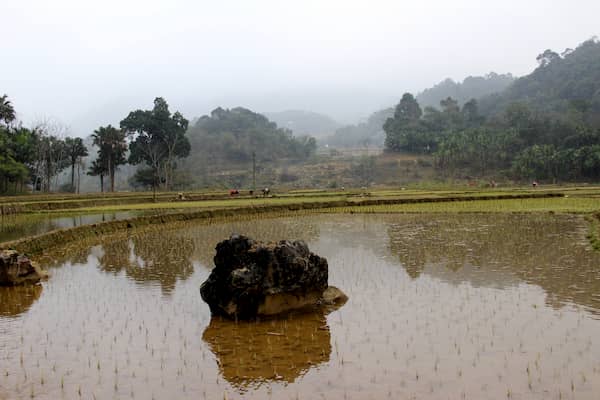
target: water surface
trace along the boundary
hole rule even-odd
[[[600,388],[600,254],[591,250],[585,238],[586,224],[582,217],[559,215],[324,215],[212,224],[181,225],[108,241],[47,261],[53,277],[35,289],[0,289],[0,398],[76,399],[80,398],[155,399],[169,398],[380,399],[385,398],[472,399],[597,399]],[[344,289],[350,300],[338,310],[289,315],[280,319],[241,324],[211,317],[197,290],[211,270],[215,243],[236,231],[262,240],[305,239],[312,250],[330,260],[330,283]]]
[[[134,212],[111,212],[107,213],[85,214],[34,213],[36,214],[26,214],[6,215],[0,216],[0,243],[20,239],[29,236],[45,233],[56,229],[69,228],[90,224],[107,221],[130,218],[137,214]]]

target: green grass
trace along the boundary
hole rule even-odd
[[[77,209],[78,212],[87,213],[96,212],[119,211],[128,211],[169,210],[187,210],[216,209],[247,206],[279,205],[282,204],[294,204],[308,202],[331,201],[342,200],[347,197],[338,195],[325,198],[313,196],[289,197],[257,198],[237,198],[217,200],[162,202],[153,203],[110,205],[91,207],[85,207]],[[59,211],[64,213],[64,210]]]
[[[227,192],[206,191],[186,192],[184,196],[195,200],[175,201],[176,193],[157,193],[157,202],[153,202],[151,193],[145,192],[135,193],[85,194],[80,196],[74,195],[46,195],[13,197],[14,204],[22,206],[17,212],[24,213],[88,213],[121,211],[166,212],[264,205],[269,205],[342,200],[360,201],[366,197],[374,199],[457,198],[465,196],[484,196],[537,193],[566,193],[569,199],[577,198],[582,200],[555,201],[556,199],[539,199],[533,202],[516,201],[499,206],[492,203],[470,202],[465,205],[455,203],[441,204],[415,204],[392,206],[377,206],[374,210],[390,210],[377,212],[430,212],[491,211],[528,211],[530,208],[535,211],[588,212],[599,209],[593,203],[600,203],[600,187],[586,186],[573,187],[569,186],[545,186],[535,189],[528,187],[500,188],[462,188],[458,187],[441,189],[421,188],[417,189],[387,188],[368,189],[368,193],[361,189],[336,190],[314,189],[298,190],[280,193],[276,192],[273,198],[245,197],[230,198]],[[0,204],[8,198],[0,198]]]
[[[404,204],[346,207],[331,209],[326,211],[339,212],[372,213],[452,213],[469,212],[473,213],[480,212],[550,212],[573,213],[589,213],[600,211],[600,200],[593,198],[579,197],[516,199],[492,200],[456,201],[444,202]]]

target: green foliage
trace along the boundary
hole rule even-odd
[[[2,121],[7,125],[14,121],[16,118],[15,110],[11,103],[8,99],[7,95],[2,95],[4,96],[0,96],[0,121]]]
[[[69,165],[68,154],[65,141],[53,135],[46,135],[42,134],[38,143],[36,158],[36,179],[41,178],[41,189],[47,192],[54,186],[52,180],[56,176]]]
[[[510,166],[511,154],[511,149],[517,146],[517,136],[514,130],[503,131],[482,127],[456,131],[449,134],[440,141],[436,156],[437,166],[444,171],[453,172],[458,169],[470,168],[484,175],[491,170],[503,169]]]
[[[471,122],[469,126],[479,125],[481,117],[478,109],[466,104],[475,99],[495,93],[499,93],[505,90],[515,79],[511,74],[497,74],[493,72],[485,76],[479,77],[469,76],[462,83],[447,79],[419,94],[416,99],[423,108],[425,116],[429,123],[435,125],[437,130],[441,130],[439,118],[440,111],[435,108],[440,106],[441,101],[451,98],[457,107],[464,104],[467,113],[475,112],[464,116],[466,120]],[[395,108],[387,108],[374,113],[364,122],[339,128],[332,137],[323,141],[327,144],[342,147],[352,147],[368,145],[382,146],[386,137],[383,127],[388,118],[394,117]],[[390,145],[397,145],[398,140],[394,140]]]
[[[126,157],[127,146],[125,134],[124,132],[110,125],[103,127],[99,127],[92,136],[94,145],[98,148],[97,159],[93,162],[88,174],[100,177],[101,183],[101,191],[104,191],[103,184],[104,175],[110,177],[110,191],[114,191],[114,186],[115,174],[119,166],[126,163]]]
[[[600,63],[600,42],[593,38],[581,44],[573,51],[567,51],[560,55],[548,49],[538,57],[539,67],[532,73],[517,80],[502,94],[485,98],[480,101],[483,113],[491,116],[500,116],[511,103],[519,102],[527,105],[533,112],[546,114],[552,119],[576,119],[583,123],[597,127],[600,126]]]
[[[65,142],[66,152],[70,162],[71,168],[71,178],[70,191],[75,191],[74,177],[75,173],[75,167],[78,162],[84,157],[88,155],[88,151],[81,138],[74,138],[66,137]]]
[[[483,99],[483,107],[474,99],[467,101],[460,109],[458,101],[449,97],[440,101],[440,109],[426,106],[424,116],[420,116],[418,105],[410,96],[405,95],[396,109],[396,114],[385,123],[387,150],[415,153],[434,152],[437,167],[445,173],[453,175],[460,172],[483,176],[493,174],[508,174],[517,179],[532,179],[552,181],[567,180],[600,179],[600,116],[600,96],[596,107],[596,97],[600,95],[600,43],[590,39],[575,50],[566,52],[562,56],[549,50],[538,56],[539,67],[531,74],[514,82],[505,92]],[[485,116],[480,113],[480,108],[484,109]]]
[[[425,90],[417,96],[418,102],[424,106],[437,107],[442,100],[449,97],[456,100],[459,105],[464,104],[473,98],[477,99],[489,95],[502,92],[514,82],[515,78],[510,74],[499,74],[492,72],[485,76],[470,76],[464,79],[462,83],[447,79],[432,87]]]
[[[11,102],[9,101],[7,96],[4,95],[0,97],[0,132],[0,157],[0,193],[8,192],[11,186],[17,192],[17,186],[22,188],[23,184],[28,180],[30,173],[28,166],[33,162],[35,143],[37,140],[37,136],[34,132],[20,126],[15,127],[11,125],[16,120],[16,114]]]
[[[153,189],[161,182],[166,189],[170,189],[177,158],[187,157],[190,153],[190,142],[185,135],[188,127],[188,121],[178,112],[171,114],[166,101],[159,97],[154,100],[154,106],[152,110],[137,110],[130,113],[120,124],[122,130],[132,138],[130,148],[129,163],[134,164],[145,163],[153,173],[154,179]]]
[[[252,153],[255,152],[258,160],[265,161],[271,161],[286,158],[305,160],[316,151],[316,142],[314,138],[308,136],[294,137],[291,131],[282,129],[262,115],[243,108],[239,107],[231,109],[218,108],[212,111],[210,116],[202,116],[189,131],[194,157],[202,157],[209,160],[232,162],[250,162],[252,158]]]

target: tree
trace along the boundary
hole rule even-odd
[[[165,187],[169,190],[176,158],[188,157],[190,150],[190,144],[185,134],[189,123],[178,111],[171,115],[166,101],[159,97],[154,100],[154,106],[152,110],[137,110],[130,113],[120,124],[122,130],[131,137],[129,163],[135,164],[145,163],[153,172],[153,189],[154,193],[162,175],[165,181]]]
[[[0,121],[3,121],[7,125],[14,121],[16,117],[15,111],[10,101],[8,100],[7,95],[2,95],[4,96],[0,96]]]
[[[99,176],[100,180],[100,185],[101,191],[103,194],[104,190],[104,176],[106,175],[107,169],[100,158],[97,158],[97,159],[93,161],[87,173],[88,175],[93,176]]]
[[[418,120],[422,116],[422,111],[417,101],[412,94],[408,93],[404,93],[398,105],[396,106],[394,114],[394,119],[405,122]]]
[[[101,191],[103,188],[103,178],[105,174],[110,178],[110,191],[114,193],[114,188],[115,174],[118,166],[126,163],[126,159],[125,155],[127,150],[127,145],[124,132],[110,125],[103,127],[99,127],[92,135],[94,145],[98,147],[98,157],[95,163],[92,164],[90,171],[94,175],[99,175],[101,180]]]
[[[419,153],[429,152],[433,150],[435,146],[435,141],[432,134],[427,129],[427,123],[421,120],[422,111],[418,103],[410,93],[405,93],[396,108],[393,117],[387,119],[383,127],[386,134],[385,145],[387,150],[396,151],[405,151]]]
[[[541,67],[543,68],[549,65],[554,61],[561,58],[561,56],[557,53],[549,49],[547,49],[536,57],[536,60],[540,66]]]
[[[75,184],[74,180],[75,174],[75,167],[79,160],[83,157],[88,156],[88,151],[81,138],[75,138],[67,137],[65,140],[65,145],[67,154],[70,162],[71,168],[71,191],[75,192]]]
[[[39,163],[38,169],[42,180],[42,189],[47,192],[51,191],[52,185],[52,178],[56,177],[60,172],[69,165],[69,161],[65,144],[63,140],[55,136],[52,135],[48,136],[42,136],[39,142],[37,160]]]
[[[457,114],[460,110],[460,108],[457,101],[451,97],[447,97],[447,98],[440,101],[440,105],[442,109],[443,112],[450,114]]]
[[[471,99],[463,105],[461,112],[462,114],[463,122],[468,126],[472,126],[477,125],[482,123],[482,119],[479,113],[478,104],[476,99]]]

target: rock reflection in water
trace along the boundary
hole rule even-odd
[[[218,316],[211,317],[210,323],[205,329],[202,337],[216,357],[220,373],[229,382],[241,391],[274,381],[293,382],[311,369],[329,361],[331,353],[331,335],[326,315],[344,306],[347,299],[330,304],[324,304],[313,310],[300,310],[288,313],[282,316],[253,321],[242,321],[238,322]]]
[[[291,314],[285,318],[253,322],[237,322],[219,317],[213,317],[203,334],[203,339],[209,346],[216,357],[220,372],[227,381],[241,390],[259,386],[263,383],[271,381],[283,381],[291,383],[311,369],[329,361],[331,352],[330,333],[325,315],[319,311],[309,313]]]
[[[323,215],[235,222],[221,226],[197,223],[155,228],[136,237],[119,236],[118,243],[110,244],[108,239],[92,248],[79,248],[83,256],[70,253],[43,286],[43,292],[26,312],[26,299],[19,299],[8,319],[0,316],[0,399],[337,399],[596,399],[600,390],[600,304],[594,302],[600,291],[600,254],[591,251],[585,237],[587,225],[583,217],[558,215],[420,215]],[[343,289],[352,300],[331,315],[301,316],[246,326],[212,319],[197,290],[209,273],[215,243],[235,230],[266,240],[295,236],[306,228],[315,227],[308,246],[329,261],[329,283]],[[138,270],[155,268],[150,263],[173,263],[162,268],[177,282],[167,296],[161,296],[166,279]],[[178,269],[182,258],[191,260],[195,270],[190,276]]]
[[[0,317],[16,317],[28,311],[32,305],[38,300],[43,289],[41,284],[34,285],[7,287],[0,287]]]
[[[124,271],[128,277],[141,284],[159,284],[164,294],[171,294],[178,280],[184,280],[190,277],[194,270],[191,260],[191,256],[194,250],[193,239],[171,234],[167,241],[163,236],[151,235],[134,236],[124,240],[106,243],[96,248],[97,255],[100,263],[100,268],[104,271],[116,274]]]

